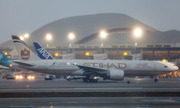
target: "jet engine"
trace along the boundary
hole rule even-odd
[[[108,74],[107,75],[107,79],[114,80],[120,80],[118,81],[124,80],[124,71],[122,70],[110,70]]]

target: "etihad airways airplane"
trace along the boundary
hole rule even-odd
[[[96,82],[98,81],[97,77],[103,77],[104,79],[117,80],[123,80],[125,76],[156,76],[158,75],[167,73],[178,70],[178,67],[173,64],[168,62],[156,61],[145,61],[125,60],[53,60],[42,60],[36,56],[26,44],[26,43],[21,40],[16,36],[12,36],[13,41],[16,48],[19,54],[19,56],[21,60],[19,61],[13,61],[12,66],[17,66],[26,69],[39,72],[44,73],[59,75],[70,75],[83,76],[83,81],[86,82]],[[155,82],[159,80],[155,79]]]

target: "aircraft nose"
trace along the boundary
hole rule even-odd
[[[174,66],[174,69],[175,71],[179,69],[177,66]]]
[[[179,70],[179,67],[175,66],[177,67],[177,70]]]

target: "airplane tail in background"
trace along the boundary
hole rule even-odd
[[[37,42],[33,42],[33,44],[35,48],[36,52],[39,57],[40,58],[44,60],[50,60],[55,59],[50,55],[52,54],[50,54]]]
[[[5,67],[10,67],[11,61],[10,59],[5,56],[5,55],[1,50],[0,52],[0,65],[7,66]]]
[[[27,44],[18,37],[16,36],[12,36],[13,41],[16,48],[18,52],[20,60],[24,60],[25,61],[30,60],[28,61],[36,60],[40,60],[40,58],[38,58],[36,54],[34,54],[32,50],[29,48]]]

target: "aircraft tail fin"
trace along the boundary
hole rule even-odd
[[[8,67],[10,66],[11,62],[12,61],[8,58],[6,56],[1,50],[0,52],[0,65],[2,65]]]
[[[50,60],[55,59],[50,55],[52,54],[50,54],[37,42],[33,42],[33,44],[35,48],[36,52],[39,57],[40,58],[44,60]]]
[[[27,60],[31,61],[35,60],[39,60],[40,58],[39,59],[35,53],[34,55],[34,52],[30,49],[28,45],[18,37],[16,36],[12,36],[12,39],[17,50],[19,55],[20,60],[23,60],[27,61]]]

